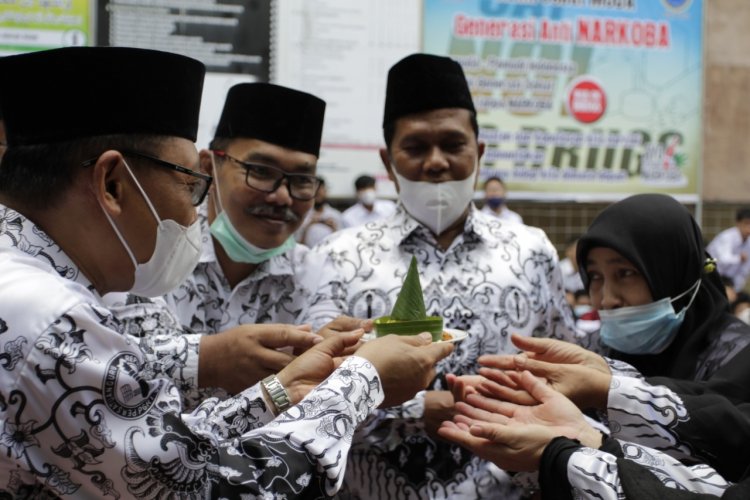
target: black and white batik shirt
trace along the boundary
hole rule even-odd
[[[207,400],[191,413],[183,413],[180,390],[174,381],[188,350],[196,348],[181,335],[150,340],[151,344],[142,345],[142,339],[126,334],[121,323],[102,303],[92,285],[68,256],[39,228],[16,211],[0,205],[0,451],[0,497],[23,498],[145,498],[316,498],[334,494],[342,482],[345,459],[356,427],[383,399],[382,388],[374,367],[363,358],[349,357],[333,374],[301,402],[274,420],[256,385],[225,401]]]
[[[472,206],[462,234],[445,251],[440,248],[431,232],[412,217],[400,205],[393,217],[335,233],[311,250],[326,257],[342,281],[346,314],[362,318],[376,318],[390,313],[413,255],[417,258],[427,313],[444,317],[446,327],[468,331],[468,338],[457,344],[453,353],[438,364],[438,373],[471,374],[478,370],[478,357],[484,354],[517,353],[510,340],[511,333],[568,340],[587,346],[588,339],[575,333],[570,309],[565,300],[556,251],[542,230],[519,224],[510,224],[480,212]],[[419,397],[400,407],[379,411],[358,431],[347,468],[346,494],[355,498],[517,498],[521,492],[510,484],[507,475],[488,462],[480,460],[458,446],[428,438],[422,422],[424,398]],[[444,383],[439,376],[432,388],[446,390]]]

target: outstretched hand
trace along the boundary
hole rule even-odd
[[[479,357],[479,361],[483,366],[478,372],[498,385],[484,384],[477,389],[484,394],[488,394],[487,388],[495,388],[488,393],[496,397],[508,398],[520,404],[532,404],[527,391],[521,390],[512,391],[517,385],[518,371],[527,370],[537,376],[545,379],[553,388],[566,396],[582,409],[592,408],[605,409],[611,380],[611,373],[605,360],[600,356],[576,345],[560,340],[531,338],[513,335],[512,340],[520,349],[525,349],[524,353],[513,355],[487,355]],[[498,389],[499,384],[504,389]]]
[[[493,399],[477,394],[468,394],[466,403],[456,403],[458,413],[452,422],[446,421],[438,432],[440,436],[467,448],[477,455],[494,463],[503,469],[515,471],[531,471],[538,470],[542,454],[548,443],[557,436],[579,439],[586,446],[597,447],[601,446],[601,435],[586,422],[580,410],[564,396],[527,371],[522,373],[518,380],[519,388],[526,391],[535,404],[528,406]]]

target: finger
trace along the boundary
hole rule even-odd
[[[514,359],[515,355],[483,355],[478,358],[479,363],[484,366],[501,370],[515,370],[516,368]]]
[[[443,424],[437,431],[439,436],[445,439],[456,443],[472,451],[486,442],[486,440],[475,437],[465,430],[462,429],[457,426],[453,426],[448,424]]]
[[[455,405],[456,410],[462,415],[469,418],[482,421],[502,423],[507,422],[508,418],[501,413],[491,412],[484,409],[461,402],[457,402]]]
[[[498,400],[491,397],[486,397],[479,394],[475,394],[467,396],[466,401],[468,405],[481,410],[484,410],[490,413],[512,418],[518,409],[525,406],[510,402]]]
[[[286,367],[289,363],[295,359],[293,355],[273,349],[263,349],[263,351],[257,354],[258,363],[263,367],[275,373]]]
[[[513,376],[517,372],[513,371],[509,372],[497,369],[491,368],[479,368],[479,374],[486,378],[495,382],[501,385],[513,388],[517,388],[517,383]]]
[[[449,390],[453,390],[453,389],[455,383],[458,378],[459,377],[454,374],[446,374],[446,380]]]
[[[541,380],[529,371],[523,371],[520,383],[523,388],[527,390],[536,400],[543,403],[560,394],[547,384],[545,381]]]
[[[305,348],[310,347],[322,341],[322,337],[314,334],[310,331],[295,326],[287,325],[267,325],[269,328],[263,330],[259,338],[263,346],[270,348],[276,348],[290,346],[297,348]]]
[[[325,325],[321,330],[344,331],[349,331],[356,330],[362,327],[363,320],[349,316],[341,315],[343,316],[339,316],[332,321]]]
[[[539,338],[524,336],[515,333],[511,335],[511,342],[521,350],[529,351],[540,354],[544,354],[548,350],[554,347],[557,342],[561,342],[554,339],[543,338]]]
[[[432,365],[448,356],[454,350],[454,344],[450,342],[436,342],[422,347],[421,351],[426,354],[431,361]],[[430,343],[431,341],[431,335],[430,338]]]
[[[527,406],[539,403],[525,390],[519,389],[512,389],[495,383],[491,381],[487,381],[478,385],[477,388],[478,394],[491,399],[508,401],[515,404]]]
[[[343,332],[339,334],[330,336],[309,350],[319,350],[329,357],[339,357],[345,355],[345,353],[358,343],[363,333],[362,329],[354,332]]]
[[[489,441],[496,444],[502,444],[504,445],[512,442],[515,434],[513,429],[503,425],[486,422],[484,423],[472,425],[469,430],[469,433],[477,439]]]
[[[395,336],[401,341],[410,345],[417,346],[424,346],[432,343],[432,336],[427,332],[423,332],[417,335],[409,335]],[[390,337],[395,335],[386,335],[385,338]]]
[[[536,376],[548,378],[553,375],[559,372],[560,368],[559,364],[555,363],[551,363],[530,358],[524,354],[515,355],[516,368],[520,371],[526,370],[531,372]]]

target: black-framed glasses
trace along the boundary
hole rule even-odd
[[[202,203],[206,196],[213,180],[212,176],[198,172],[183,166],[169,162],[154,156],[136,151],[130,150],[122,150],[121,153],[127,156],[134,156],[149,160],[163,167],[189,175],[198,180],[190,186],[191,190],[191,202],[193,206],[198,206]],[[85,161],[81,164],[85,167],[92,165],[97,161],[98,156]]]
[[[227,158],[239,164],[244,168],[246,173],[245,178],[246,184],[252,188],[265,193],[271,193],[277,190],[286,179],[290,196],[294,199],[301,201],[308,201],[314,198],[321,184],[319,179],[314,175],[304,174],[288,173],[279,168],[243,161],[228,155],[225,151],[219,150],[212,150],[215,155],[222,158]]]

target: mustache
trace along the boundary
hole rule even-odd
[[[277,207],[266,205],[261,205],[248,208],[245,210],[245,214],[263,217],[270,217],[284,220],[286,222],[295,222],[299,221],[299,216],[288,207]]]

